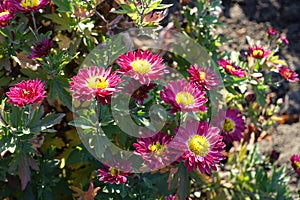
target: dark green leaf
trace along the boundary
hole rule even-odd
[[[68,0],[52,0],[53,2],[58,8],[57,10],[61,12],[73,12],[73,10],[72,1]]]
[[[190,184],[187,170],[185,166],[183,165],[182,164],[179,168],[178,173],[178,179],[179,177],[177,193],[178,194],[180,199],[186,199],[190,192]]]
[[[58,79],[54,78],[53,80],[53,84],[54,88],[53,88],[57,94],[59,98],[65,106],[67,106],[69,110],[72,110],[72,98],[69,92],[67,92],[65,88],[62,86],[66,86],[66,85],[65,81],[63,81],[60,79]]]
[[[42,128],[42,130],[49,128],[61,121],[61,119],[66,115],[63,113],[51,113],[50,115],[49,113],[46,117],[41,120],[40,125]]]

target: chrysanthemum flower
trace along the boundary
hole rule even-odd
[[[128,76],[137,80],[142,84],[144,84],[149,85],[151,81],[153,81],[158,80],[162,78],[163,74],[168,73],[168,70],[165,69],[165,65],[163,63],[163,59],[158,56],[160,55],[156,54],[152,54],[149,50],[144,51],[138,50],[136,51],[129,52],[126,54],[124,54],[119,57],[117,62],[120,67],[121,67],[120,72],[124,74],[126,76]]]
[[[46,92],[44,88],[44,83],[40,81],[42,80],[37,79],[35,80],[30,80],[26,81],[24,80],[13,87],[12,86],[7,93],[5,94],[9,97],[8,102],[12,103],[16,106],[22,107],[29,104],[37,103],[41,103],[45,96]]]
[[[176,200],[176,194],[173,195],[165,196],[165,200]]]
[[[204,121],[200,122],[193,120],[187,120],[185,128],[181,126],[178,130],[177,134],[170,144],[169,147],[171,152],[175,153],[178,152],[183,152],[182,157],[184,160],[184,165],[188,167],[188,171],[196,171],[198,168],[203,175],[205,173],[210,174],[212,169],[217,170],[216,166],[224,157],[221,152],[223,152],[225,145],[223,141],[222,142],[223,137],[219,135],[219,129],[215,127],[211,127],[208,123]]]
[[[44,7],[48,4],[49,4],[49,0],[12,0],[13,3],[16,10],[24,13],[29,11],[36,12],[40,9]]]
[[[278,31],[274,28],[269,28],[267,32],[269,38],[272,39],[276,38],[278,35]]]
[[[220,81],[216,74],[211,70],[209,68],[205,68],[201,66],[193,65],[191,65],[190,69],[186,70],[190,73],[191,77],[189,77],[190,83],[197,87],[203,88],[207,90],[213,90],[217,88],[220,83]]]
[[[79,70],[78,75],[73,77],[70,83],[71,87],[70,90],[73,94],[73,97],[76,99],[85,101],[86,100],[91,100],[95,98],[104,105],[111,102],[110,98],[113,92],[120,91],[115,87],[122,82],[121,78],[113,72],[111,72],[112,68],[109,68],[106,70],[102,67],[91,66],[88,70],[87,68],[83,68]]]
[[[298,82],[300,79],[298,78],[298,74],[292,70],[288,67],[287,66],[283,66],[279,68],[279,72],[283,78],[289,81],[290,82]]]
[[[197,88],[194,87],[186,82],[186,80],[182,79],[181,80],[175,81],[170,81],[168,85],[161,92],[161,99],[172,107],[171,113],[180,112],[180,111],[185,112],[195,112],[199,111],[206,112],[207,108],[204,104],[209,100],[205,97],[205,92],[201,91]]]
[[[33,59],[37,58],[41,58],[45,56],[50,52],[51,48],[53,45],[53,41],[48,38],[46,38],[33,45],[33,49],[31,51],[29,58]]]
[[[241,68],[239,66],[235,65],[230,61],[223,58],[216,62],[221,66],[221,67],[225,69],[226,72],[230,74],[238,77],[241,78],[245,77],[246,75],[245,71]]]
[[[11,3],[7,0],[2,1],[4,2],[0,2],[0,27],[5,28],[7,26],[7,22],[8,22],[15,16],[15,12],[13,8],[12,10],[12,6]]]
[[[279,36],[281,37],[277,40],[277,44],[281,47],[284,47],[288,45],[289,43],[288,38],[287,40],[286,36]]]
[[[238,141],[242,138],[243,138],[242,132],[246,129],[244,121],[241,115],[239,115],[239,113],[237,109],[227,109],[225,116],[225,119],[222,125],[223,129],[221,133],[227,145],[233,142],[234,141]]]
[[[298,174],[300,177],[300,155],[293,155],[290,157],[291,163],[292,161],[292,166],[294,169]]]
[[[260,46],[255,46],[253,47],[249,47],[249,52],[252,57],[257,59],[261,59],[269,56],[270,54],[271,56],[271,51]]]
[[[136,148],[134,152],[136,155],[140,155],[144,160],[146,165],[151,169],[159,169],[164,167],[169,164],[168,163],[168,151],[166,146],[172,139],[172,137],[162,132],[160,132],[154,135],[155,136],[145,138],[141,138],[136,141],[138,142],[132,145]]]
[[[104,183],[117,184],[122,184],[126,183],[127,179],[128,176],[132,176],[131,175],[130,173],[125,171],[121,171],[118,167],[110,167],[106,165],[103,165],[105,166],[101,169],[99,169],[97,170],[98,174],[97,176],[100,177],[99,180],[104,182]]]
[[[154,83],[150,83],[149,85],[143,85],[138,88],[139,89],[134,90],[133,87],[134,89],[136,85],[139,85],[139,82],[135,80],[130,80],[128,84],[126,86],[126,93],[131,95],[132,99],[133,97],[137,103],[142,105],[144,101],[144,99],[147,99],[148,97],[148,93],[158,85]]]

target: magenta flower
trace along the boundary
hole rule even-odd
[[[141,138],[136,141],[138,142],[132,145],[136,148],[135,149],[134,154],[139,155],[144,159],[145,163],[150,169],[155,170],[162,168],[169,164],[168,161],[169,161],[168,150],[166,146],[172,139],[172,137],[162,132],[160,132],[154,135],[155,136],[145,138]]]
[[[148,98],[148,93],[158,85],[154,83],[150,83],[149,85],[143,85],[138,88],[139,89],[134,90],[133,88],[135,88],[138,84],[139,86],[139,82],[135,80],[130,80],[128,84],[126,84],[126,93],[130,95],[131,95],[132,99],[133,97],[137,103],[141,105],[143,104],[144,100]]]
[[[98,174],[97,176],[100,177],[99,180],[105,182],[103,183],[118,184],[122,184],[126,183],[127,179],[128,176],[132,176],[133,175],[129,173],[130,166],[125,166],[126,167],[128,167],[128,171],[121,171],[118,166],[118,164],[117,163],[116,167],[110,167],[106,165],[101,169],[99,169],[97,170]],[[123,168],[124,166],[124,164],[123,163]]]
[[[300,80],[298,77],[298,74],[292,70],[288,67],[287,66],[283,66],[279,68],[279,72],[283,78],[289,81],[290,82],[296,82]]]
[[[189,79],[191,83],[192,84],[197,87],[206,89],[207,90],[213,90],[217,88],[220,83],[220,81],[216,74],[211,70],[209,68],[205,68],[201,66],[193,65],[191,65],[190,69],[186,70],[189,72],[191,76]]]
[[[46,38],[33,45],[33,49],[31,51],[29,58],[33,59],[37,58],[41,58],[46,56],[50,51],[52,46],[53,46],[53,41],[51,40],[48,39],[50,38]]]
[[[278,35],[278,31],[274,28],[269,28],[267,32],[269,38],[272,39],[276,38]]]
[[[2,2],[1,0],[0,5],[0,27],[4,28],[6,27],[8,22],[15,16],[15,12],[13,8],[12,10],[12,6],[9,0],[5,0]]]
[[[265,47],[258,46],[254,46],[256,47],[249,47],[249,52],[252,57],[257,59],[261,59],[269,56],[270,54],[271,56],[271,51],[264,48]]]
[[[187,121],[185,128],[181,126],[178,130],[177,134],[169,146],[170,152],[179,153],[183,153],[182,157],[184,161],[184,165],[188,167],[188,171],[197,171],[198,168],[203,175],[205,173],[210,174],[212,169],[216,171],[217,170],[216,166],[220,161],[224,159],[223,153],[225,145],[222,141],[223,137],[219,135],[219,129],[215,127],[210,127],[208,123],[204,121],[200,122],[193,120],[189,120],[191,121]]]
[[[91,100],[95,98],[104,105],[111,102],[110,98],[113,93],[119,91],[116,87],[120,83],[122,82],[121,78],[113,72],[111,72],[111,67],[106,70],[102,67],[99,68],[95,66],[93,66],[88,69],[87,68],[83,68],[79,70],[78,75],[73,77],[70,83],[71,87],[70,90],[73,94],[73,97],[76,99],[85,101],[86,100]]]
[[[126,54],[124,54],[119,57],[117,62],[120,67],[121,67],[120,72],[122,73],[126,76],[128,76],[137,80],[142,84],[144,84],[149,85],[151,81],[153,81],[158,80],[162,78],[163,74],[168,73],[168,70],[165,69],[165,65],[161,62],[163,62],[163,59],[158,56],[160,55],[156,54],[152,54],[149,50],[144,51],[138,50],[136,51],[129,52]]]
[[[176,200],[176,194],[173,195],[165,196],[165,200]]]
[[[225,116],[225,120],[224,120],[222,125],[223,129],[221,133],[221,134],[223,137],[226,144],[229,144],[233,142],[234,141],[240,141],[241,138],[243,138],[242,132],[246,129],[244,120],[243,119],[241,115],[239,115],[239,113],[237,109],[227,109]]]
[[[292,70],[288,67],[287,66],[283,66],[279,68],[279,72],[283,78],[289,81],[290,82],[298,82],[300,79],[298,78],[298,74]]]
[[[230,74],[238,77],[241,78],[245,77],[246,75],[245,71],[241,68],[239,66],[235,65],[230,61],[223,58],[216,62],[221,66],[221,67],[225,69],[226,72]]]
[[[205,112],[207,111],[207,107],[204,105],[208,100],[205,96],[205,92],[202,91],[197,88],[194,87],[186,82],[186,80],[182,79],[175,82],[176,81],[170,81],[168,85],[162,90],[160,94],[163,101],[168,104],[172,107],[171,114],[173,113],[182,111],[183,112],[196,112],[200,111]]]
[[[47,0],[12,0],[12,4],[13,3],[16,10],[24,13],[26,12],[30,12],[30,11],[34,12],[38,12],[39,10],[40,9],[46,6],[51,1]]]
[[[300,177],[300,155],[293,155],[290,157],[291,163],[292,161],[292,166],[294,169],[298,174]]]
[[[12,86],[7,93],[5,94],[9,97],[8,102],[13,103],[15,106],[22,107],[26,105],[35,103],[37,104],[41,103],[45,96],[46,92],[44,88],[44,83],[40,81],[42,80],[37,79],[35,80],[30,80],[26,81],[24,80],[13,87]]]
[[[277,44],[281,47],[284,47],[288,45],[289,43],[288,38],[287,40],[286,36],[279,36],[281,37],[277,40]]]

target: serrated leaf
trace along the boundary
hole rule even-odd
[[[57,14],[59,13],[54,13],[42,15],[45,17],[49,19],[53,22],[57,24],[58,26],[55,28],[58,30],[70,30],[71,28],[70,26],[71,22],[72,22],[69,14],[65,12],[60,12],[62,13]]]
[[[21,181],[21,187],[23,191],[26,187],[28,183],[31,179],[31,174],[30,167],[35,170],[39,170],[39,167],[37,165],[35,160],[34,160],[26,154],[21,154],[19,158],[20,159],[18,165],[19,165],[18,168],[19,177]]]
[[[68,0],[52,0],[52,1],[58,8],[57,10],[60,12],[73,12],[73,10],[72,1]]]
[[[67,92],[65,88],[62,86],[66,86],[66,83],[64,81],[54,78],[52,79],[53,83],[54,88],[53,86],[53,88],[56,92],[59,98],[65,106],[67,106],[69,110],[72,110],[72,98],[69,92]]]

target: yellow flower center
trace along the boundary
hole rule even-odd
[[[132,67],[134,71],[135,71],[141,74],[145,74],[150,72],[151,70],[151,64],[146,60],[142,60],[138,59],[134,61],[131,64]]]
[[[176,99],[175,97],[177,103],[180,104],[185,104],[183,105],[188,106],[194,104],[194,99],[193,95],[187,92],[180,92],[176,95]]]
[[[263,57],[264,51],[260,49],[253,50],[253,53],[252,53],[254,57]]]
[[[194,135],[196,136],[192,136],[188,141],[188,146],[189,150],[195,154],[196,155],[201,156],[203,157],[207,155],[210,149],[210,144],[208,140],[204,137],[199,135]]]
[[[227,70],[235,72],[233,71],[236,71],[236,68],[234,66],[227,64],[226,67]]]
[[[116,168],[111,167],[109,170],[110,174],[113,176],[118,176],[119,175],[121,171],[119,170],[114,169]]]
[[[284,71],[284,75],[286,78],[290,78],[291,76],[291,72],[286,71],[285,73]]]
[[[21,2],[21,6],[26,9],[29,7],[35,7],[39,5],[40,3],[40,1],[38,0],[22,0]]]
[[[235,128],[235,124],[233,120],[226,118],[228,119],[225,119],[223,126],[223,130],[224,130],[228,133],[232,132]]]
[[[298,168],[300,169],[300,162],[295,161],[294,163],[297,167]]]
[[[10,14],[8,10],[4,10],[3,12],[0,12],[0,17],[2,17],[6,15],[9,15]]]
[[[24,92],[22,93],[26,95],[31,93],[30,92],[30,91],[25,89],[21,90]]]
[[[30,90],[22,89],[22,95],[21,93],[22,98],[32,98],[30,97],[35,96],[35,94],[34,90]]]
[[[153,144],[149,145],[149,150],[150,150],[154,153],[159,156],[160,155],[164,152],[165,148],[165,147],[164,145],[159,143],[160,142],[155,142],[157,143],[151,143]]]
[[[92,77],[88,79],[87,84],[89,88],[97,89],[101,88],[99,89],[105,89],[107,88],[109,84],[105,77]]]
[[[201,71],[199,73],[199,77],[201,81],[205,80],[206,77],[206,73]]]

